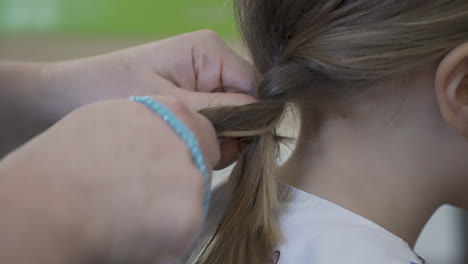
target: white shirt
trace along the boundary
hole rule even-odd
[[[274,254],[270,263],[275,264],[424,264],[424,260],[417,256],[404,241],[376,224],[338,205],[316,196],[285,185],[281,185],[282,201],[279,221],[283,236],[282,243]]]
[[[283,238],[282,242],[275,252],[272,252],[272,258],[270,262],[263,264],[425,264],[424,260],[417,256],[404,241],[378,225],[336,204],[316,196],[286,185],[280,185],[281,204],[279,222]],[[229,188],[226,184],[215,190],[213,194],[213,202],[204,235],[197,246],[190,260],[183,260],[178,263],[192,263],[200,249],[216,228],[229,199]],[[245,264],[257,264],[255,263],[241,263]]]

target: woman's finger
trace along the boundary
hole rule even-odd
[[[256,103],[256,99],[246,94],[222,92],[214,93],[209,93],[197,92],[189,91],[178,88],[177,88],[167,90],[167,95],[173,96],[184,102],[191,110],[195,111],[199,111],[203,109],[216,107],[229,106],[238,106],[252,103]]]
[[[197,85],[196,83],[197,91],[206,92],[211,92],[218,88],[222,88],[226,92],[231,92],[251,94],[256,87],[257,81],[255,68],[247,61],[242,58],[237,54],[219,37],[215,35],[211,39],[205,43],[195,43],[193,49],[193,65],[196,75]]]

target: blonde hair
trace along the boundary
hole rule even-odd
[[[198,264],[260,264],[267,262],[281,235],[275,218],[278,207],[276,173],[281,137],[277,135],[276,129],[281,120],[287,104],[291,103],[319,110],[324,104],[328,107],[338,100],[368,84],[409,73],[413,69],[440,57],[468,39],[468,2],[463,0],[235,0],[235,8],[242,35],[254,63],[263,76],[255,94],[259,101],[251,105],[202,110],[202,114],[209,118],[221,136],[248,138],[250,143],[243,151],[230,179],[234,186],[233,195],[226,212],[219,226],[197,260]]]

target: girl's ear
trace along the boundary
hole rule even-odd
[[[435,84],[436,93],[442,115],[448,124],[454,128],[467,138],[468,136],[468,43],[466,43],[457,47],[444,57],[437,70]]]

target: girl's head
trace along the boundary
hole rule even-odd
[[[467,0],[235,0],[235,8],[241,32],[252,59],[262,76],[256,95],[260,102],[249,106],[207,110],[203,112],[212,121],[221,135],[249,137],[251,143],[245,150],[233,173],[234,195],[225,217],[217,232],[200,258],[202,263],[263,263],[279,238],[275,221],[275,212],[277,205],[276,190],[274,181],[279,137],[275,130],[288,103],[300,108],[303,127],[301,137],[310,139],[329,118],[339,117],[352,120],[365,118],[382,119],[381,112],[394,111],[404,104],[404,124],[439,146],[446,145],[443,150],[454,150],[432,155],[428,160],[444,155],[450,158],[441,158],[440,167],[460,165],[468,153],[468,88],[468,7]],[[454,201],[448,201],[468,207],[468,196]],[[446,176],[455,183],[463,176]],[[446,172],[462,172],[461,167]],[[435,154],[440,149],[431,149]],[[443,163],[442,160],[457,160]]]

